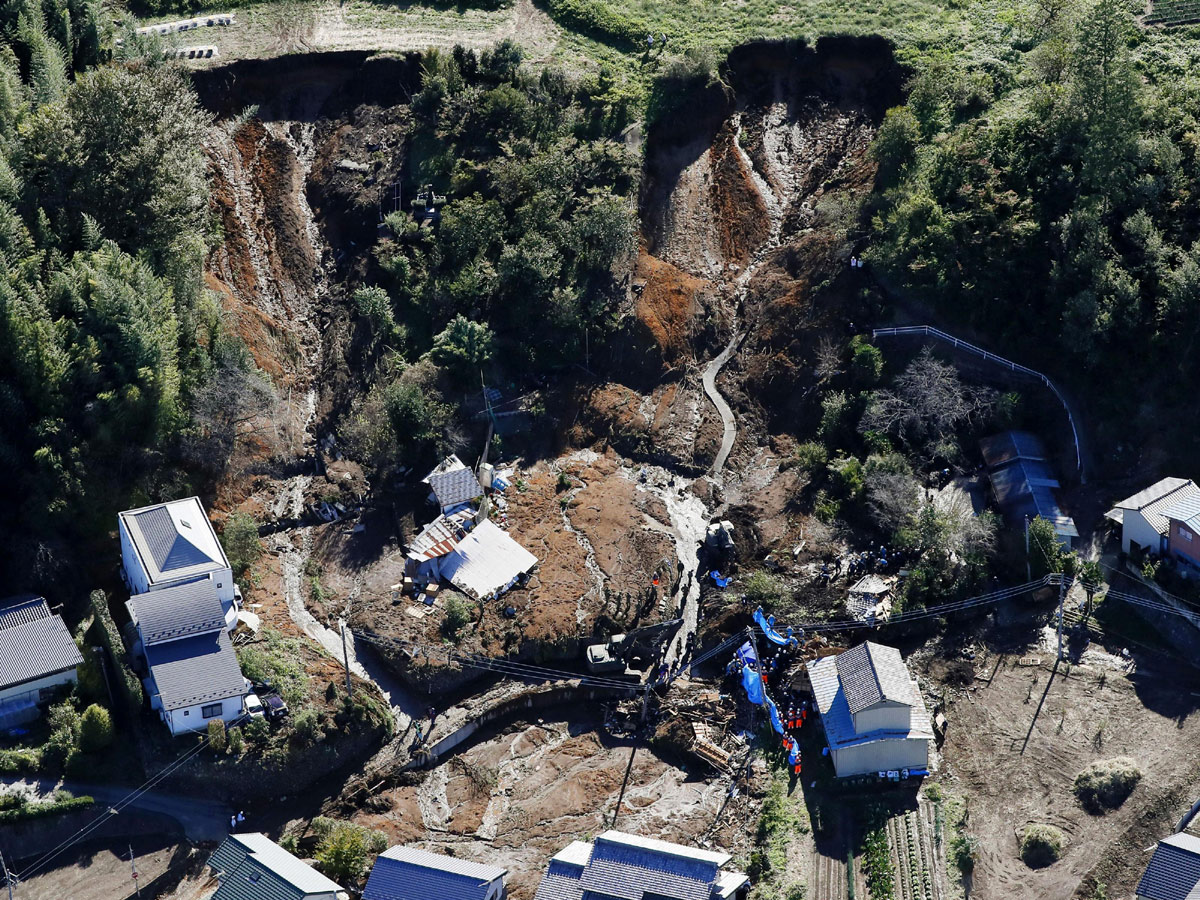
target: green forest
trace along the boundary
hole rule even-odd
[[[7,473],[0,492],[6,511],[1,565],[15,586],[60,577],[72,557],[71,541],[92,533],[148,479],[174,477],[162,451],[187,428],[189,400],[217,345],[215,319],[201,296],[201,269],[207,214],[207,189],[200,138],[207,121],[184,74],[129,37],[116,63],[107,62],[115,46],[111,27],[103,26],[99,2],[11,3],[0,12],[8,39],[0,56],[0,409],[0,461]]]
[[[1145,435],[1169,431],[1169,451],[1183,457],[1195,451],[1194,436],[1162,417],[1162,410],[1194,410],[1195,355],[1191,351],[1200,328],[1200,224],[1193,201],[1200,174],[1197,117],[1200,113],[1200,84],[1194,75],[1195,44],[1189,33],[1136,28],[1129,6],[1119,0],[1091,2],[1040,2],[1015,6],[991,24],[996,36],[984,47],[930,56],[916,70],[905,106],[890,110],[873,146],[881,184],[865,212],[872,237],[868,256],[905,295],[927,302],[939,316],[985,338],[991,347],[1019,348],[1020,357],[1053,372],[1082,396],[1112,441],[1135,430]]]

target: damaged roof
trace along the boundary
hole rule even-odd
[[[474,472],[469,469],[463,468],[430,475],[428,482],[436,498],[438,505],[445,508],[469,502],[483,495],[483,489]]]
[[[411,559],[418,561],[440,557],[445,555],[454,549],[465,534],[462,525],[443,516],[439,516],[423,528],[419,534],[414,537],[409,546],[407,556]]]
[[[486,519],[460,541],[457,547],[445,556],[441,566],[441,575],[455,586],[472,596],[480,599],[492,596],[507,589],[523,574],[529,572],[538,562],[537,558],[491,521]]]

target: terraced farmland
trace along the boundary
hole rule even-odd
[[[1154,0],[1150,14],[1145,21],[1148,25],[1163,25],[1168,26],[1190,24],[1200,22],[1200,0]]]

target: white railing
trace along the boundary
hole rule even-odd
[[[931,326],[921,325],[873,329],[872,338],[895,336],[919,335],[934,338],[950,344],[955,348],[975,355],[985,360],[1007,368],[1012,372],[1022,374],[1038,380],[1052,392],[1062,405],[1067,415],[1072,432],[1078,472],[1081,483],[1086,483],[1085,479],[1077,428],[1070,407],[1063,395],[1048,377],[1041,373],[1006,359]]]

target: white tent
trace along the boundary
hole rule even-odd
[[[538,562],[537,558],[489,520],[485,519],[460,541],[457,547],[441,560],[440,575],[461,590],[478,599],[482,599],[503,593],[513,585],[519,576],[531,570]]]

